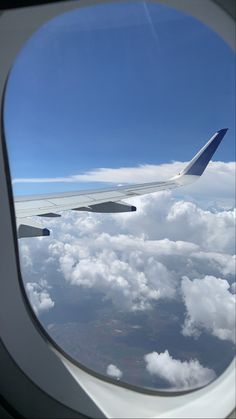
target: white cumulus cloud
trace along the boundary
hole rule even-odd
[[[173,162],[159,165],[141,164],[137,167],[102,168],[92,169],[80,174],[76,174],[65,177],[41,178],[17,178],[13,179],[13,184],[24,183],[77,183],[92,182],[120,184],[133,183],[142,183],[160,180],[165,180],[177,174],[186,166],[187,162]],[[199,198],[199,196],[209,199],[219,199],[220,197],[224,200],[230,198],[232,203],[232,193],[235,189],[235,162],[225,162],[215,161],[209,163],[203,177],[198,180],[195,184],[181,188],[183,194]]]
[[[45,239],[20,239],[22,265],[29,282],[33,282],[30,278],[34,272],[34,281],[37,275],[44,279],[53,278],[60,273],[69,285],[96,289],[103,292],[114,304],[126,310],[145,310],[151,308],[153,302],[163,299],[172,299],[178,297],[182,277],[186,275],[189,279],[200,278],[210,275],[228,280],[235,275],[234,234],[234,220],[235,210],[216,213],[199,208],[196,204],[186,201],[176,201],[170,192],[163,192],[138,199],[138,213],[119,214],[115,215],[65,212],[59,220],[43,220],[46,226],[52,229],[52,237]]]
[[[144,356],[147,371],[151,374],[159,377],[165,380],[170,384],[173,389],[184,389],[195,388],[206,384],[213,380],[216,376],[214,370],[207,368],[202,366],[197,359],[192,359],[188,361],[182,361],[178,359],[174,359],[169,353],[167,349],[161,353],[155,352],[149,353]]]
[[[160,239],[167,238],[174,241],[178,240],[191,242],[197,244],[205,251],[235,253],[235,226],[236,210],[234,209],[216,212],[200,208],[198,204],[185,200],[177,200],[173,198],[173,194],[169,192],[161,192],[153,194],[132,201],[137,206],[138,210],[133,216],[129,217],[124,214],[119,214],[120,224],[124,230],[134,235],[144,235],[150,239]]]
[[[210,276],[205,276],[204,278],[200,279],[189,280],[187,277],[183,278],[181,285],[183,297],[187,312],[185,321],[182,332],[186,336],[199,336],[203,330],[208,332],[222,340],[227,340],[235,342],[235,325],[236,295],[233,295],[230,291],[230,285],[226,280]]]
[[[107,375],[111,376],[112,377],[117,379],[118,380],[122,377],[123,373],[122,372],[118,367],[113,364],[109,364],[107,368]]]
[[[26,284],[26,289],[29,299],[34,310],[36,314],[40,314],[41,312],[46,311],[54,307],[54,302],[50,296],[49,291],[38,284],[38,283],[29,282],[27,283]]]
[[[66,244],[59,259],[60,267],[66,280],[73,285],[88,287],[94,287],[105,292],[108,297],[112,299],[113,303],[129,310],[142,310],[150,307],[150,302],[162,298],[173,298],[175,294],[175,284],[173,274],[169,272],[165,265],[155,258],[156,250],[159,244],[151,243],[146,249],[142,240],[136,240],[132,237],[121,235],[113,237],[105,233],[95,236],[87,242],[88,249],[85,249],[86,244],[80,241],[71,246]]]

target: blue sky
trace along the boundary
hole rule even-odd
[[[193,18],[168,7],[144,2],[109,4],[84,8],[59,16],[42,27],[26,44],[19,54],[11,72],[6,93],[4,119],[12,178],[62,177],[82,173],[95,168],[106,167],[115,168],[189,160],[217,129],[228,127],[230,131],[213,159],[227,162],[235,160],[234,138],[235,134],[234,74],[235,68],[235,56],[228,46],[211,30]],[[75,183],[41,183],[34,184],[20,183],[15,185],[15,193],[20,194],[70,190],[86,186]]]

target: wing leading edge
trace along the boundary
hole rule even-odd
[[[57,194],[37,195],[29,197],[19,197],[15,198],[15,208],[17,220],[18,234],[18,238],[49,235],[49,230],[29,221],[27,217],[33,216],[48,217],[60,217],[59,211],[70,210],[108,213],[136,211],[136,207],[122,201],[128,198],[165,190],[172,189],[192,183],[201,176],[226,133],[228,129],[221,129],[215,133],[205,145],[193,158],[181,172],[167,181],[154,182],[101,189],[65,193]]]

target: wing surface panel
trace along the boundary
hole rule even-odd
[[[29,216],[40,215],[45,213],[56,212],[82,207],[86,207],[91,205],[110,201],[117,202],[123,199],[146,194],[177,187],[180,186],[177,182],[169,181],[165,182],[157,182],[135,185],[130,185],[114,188],[91,191],[87,192],[86,194],[80,191],[76,192],[73,192],[73,195],[63,194],[54,195],[53,197],[46,195],[44,197],[41,195],[39,200],[35,197],[16,198],[15,203],[15,209],[18,218],[24,218]]]

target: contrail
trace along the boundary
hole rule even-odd
[[[156,44],[159,50],[161,50],[160,40],[157,33],[154,25],[153,24],[152,19],[149,12],[148,7],[146,2],[143,2],[143,5],[147,19],[151,29],[152,34],[156,42]]]

